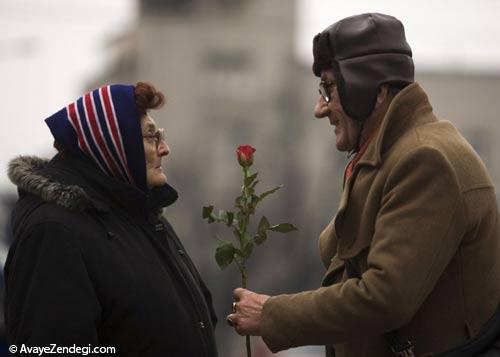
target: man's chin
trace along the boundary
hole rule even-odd
[[[349,152],[353,150],[354,149],[354,145],[350,145],[350,144],[345,142],[345,140],[337,140],[336,143],[336,149],[340,152]]]
[[[336,147],[337,151],[341,152],[345,152],[349,151],[349,149],[346,144],[345,146],[343,143],[336,143]]]

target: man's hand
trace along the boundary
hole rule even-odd
[[[233,291],[235,302],[233,308],[233,313],[227,316],[227,320],[231,322],[237,333],[243,336],[246,335],[260,336],[261,334],[260,328],[261,322],[261,314],[263,306],[269,297],[268,295],[262,295],[242,288],[238,288]]]

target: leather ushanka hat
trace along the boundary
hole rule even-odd
[[[403,24],[399,20],[392,16],[376,13],[368,13],[345,18],[333,24],[314,37],[313,44],[313,53],[314,57],[313,70],[314,74],[319,77],[322,70],[333,69],[342,106],[347,115],[359,121],[365,120],[373,110],[380,85],[387,84],[403,87],[414,81],[414,67],[411,49],[406,40]]]

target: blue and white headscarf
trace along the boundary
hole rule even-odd
[[[134,85],[107,85],[86,94],[45,120],[50,129],[55,140],[65,149],[77,155],[91,160],[107,175],[137,187],[147,193],[146,170],[145,158],[140,121],[140,115],[134,99]]]

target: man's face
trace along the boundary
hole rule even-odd
[[[345,113],[341,104],[336,85],[329,86],[330,101],[328,104],[320,94],[314,110],[314,115],[318,118],[328,117],[331,125],[335,127],[334,131],[336,136],[336,148],[340,151],[350,151],[355,148],[358,139],[359,127],[359,123],[350,117]],[[332,70],[325,70],[321,72],[321,81],[329,83],[335,83],[335,77]]]
[[[158,129],[153,119],[147,114],[142,116],[140,121],[145,153],[147,184],[149,188],[165,185],[168,179],[161,166],[162,157],[169,154],[170,150],[167,144],[161,135],[160,129]]]

